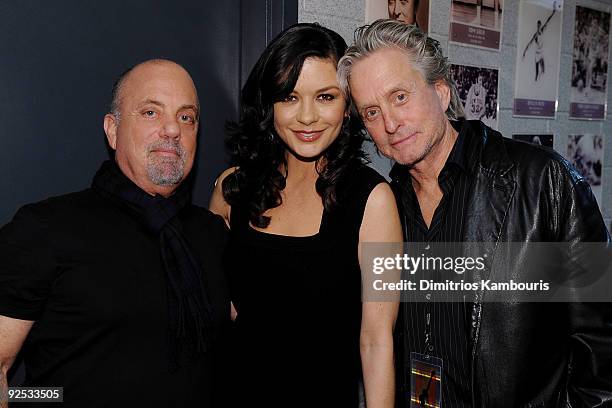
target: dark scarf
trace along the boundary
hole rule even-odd
[[[180,357],[179,352],[191,354],[202,352],[207,349],[212,336],[213,309],[202,282],[203,277],[201,267],[194,257],[183,234],[181,222],[177,216],[179,212],[189,204],[191,199],[189,187],[184,183],[168,198],[159,195],[153,196],[143,191],[125,176],[114,161],[105,161],[94,177],[92,187],[101,195],[128,206],[132,213],[151,235],[158,237],[161,256],[166,274],[169,312],[169,354],[171,370],[177,369]],[[182,350],[178,349],[181,344]]]

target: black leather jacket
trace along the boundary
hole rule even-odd
[[[472,353],[472,392],[474,407],[612,407],[612,305],[607,303],[491,303],[476,301],[473,308]],[[478,121],[469,121],[470,136],[478,139],[479,161],[475,171],[464,221],[464,242],[568,242],[570,248],[581,242],[610,242],[610,238],[595,199],[588,184],[567,161],[553,151],[506,138]],[[410,362],[404,357],[398,363],[398,371],[409,372]],[[401,306],[398,327],[400,332],[410,330],[403,319]],[[396,194],[401,194],[396,178],[391,184]],[[516,270],[520,272],[523,259],[515,259]]]

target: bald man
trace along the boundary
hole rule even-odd
[[[130,68],[114,85],[110,112],[104,118],[104,130],[115,157],[102,164],[88,189],[22,207],[11,221],[0,230],[0,395],[7,390],[7,373],[19,351],[23,355],[27,373],[25,387],[63,387],[63,407],[138,407],[210,407],[213,403],[214,358],[218,331],[229,317],[229,299],[221,271],[221,254],[226,235],[226,226],[221,218],[191,203],[189,185],[185,181],[193,166],[199,120],[199,103],[193,80],[183,67],[168,60],[150,60]],[[0,397],[0,407],[6,408],[6,400]]]

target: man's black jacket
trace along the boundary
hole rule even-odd
[[[474,407],[597,407],[612,406],[612,305],[607,303],[539,303],[509,302],[499,303],[476,301],[473,308],[473,326],[471,342],[472,390]],[[470,121],[465,124],[470,127],[467,137],[477,138],[479,160],[475,166],[464,222],[463,241],[491,243],[516,242],[566,242],[570,258],[574,247],[583,242],[610,242],[610,238],[595,199],[587,182],[566,160],[552,150],[508,139],[478,121]],[[409,374],[409,353],[402,353],[402,336],[411,332],[400,306],[398,352],[402,357],[397,369]],[[401,189],[395,179],[392,183],[401,212]],[[525,267],[526,259],[511,260],[518,273]],[[480,292],[480,299],[486,299],[487,292]]]

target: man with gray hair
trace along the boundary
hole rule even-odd
[[[339,62],[338,77],[344,92],[351,95],[353,104],[381,153],[396,161],[390,175],[403,221],[405,240],[409,242],[472,242],[489,243],[510,242],[567,242],[570,249],[582,242],[609,242],[609,237],[597,204],[587,182],[561,157],[552,150],[507,139],[479,121],[458,120],[462,115],[461,104],[449,73],[449,63],[442,53],[440,44],[415,27],[390,20],[379,20],[357,30],[354,43]],[[612,316],[609,304],[554,304],[510,302],[484,303],[487,294],[482,288],[475,297],[461,302],[435,301],[420,303],[402,302],[396,330],[398,357],[398,405],[469,407],[568,406],[607,406],[612,403]],[[508,261],[519,275],[529,261],[520,257]]]
[[[190,75],[182,66],[167,60],[149,60],[131,68],[119,78],[113,90],[111,110],[104,118],[104,129],[109,145],[115,152],[113,159],[103,163],[88,189],[22,207],[11,221],[0,230],[0,407],[6,408],[7,372],[20,350],[26,367],[26,387],[63,387],[63,406],[68,407],[207,407],[212,405],[216,334],[230,315],[229,299],[221,267],[222,252],[226,234],[225,223],[221,218],[191,203],[190,186],[186,181],[194,162],[199,121],[199,104],[196,89]],[[40,392],[22,390],[20,396],[37,396]],[[53,399],[60,397],[56,394],[43,394]]]

